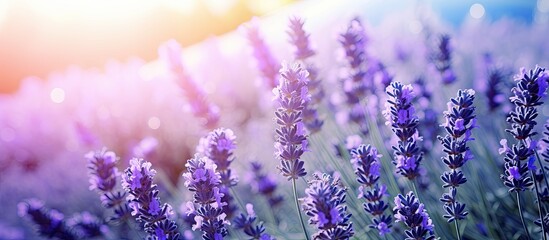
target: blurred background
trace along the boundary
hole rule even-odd
[[[103,66],[108,59],[124,60],[130,57],[138,57],[147,61],[156,58],[158,45],[175,37],[184,47],[214,35],[219,35],[235,29],[240,24],[248,20],[254,15],[263,15],[294,1],[291,0],[164,0],[155,1],[129,0],[101,1],[83,0],[79,1],[67,0],[0,0],[0,93],[9,93],[16,90],[21,79],[30,75],[42,78],[52,71],[65,69],[68,65],[78,65],[85,68]]]
[[[12,93],[18,88],[20,80],[28,76],[47,77],[48,73],[65,69],[68,65],[76,65],[86,68],[103,66],[108,59],[117,59],[123,61],[131,57],[138,57],[148,62],[156,57],[159,44],[169,39],[175,38],[185,47],[214,35],[219,35],[236,29],[238,25],[249,20],[254,16],[267,15],[296,2],[303,2],[296,0],[162,0],[154,1],[132,0],[100,1],[82,0],[0,0],[0,93]],[[549,0],[500,1],[496,0],[434,1],[392,1],[370,1],[375,14],[370,20],[374,22],[393,8],[407,8],[420,3],[428,4],[448,22],[457,26],[469,15],[494,19],[509,18],[528,23],[535,21],[546,21],[549,10]],[[315,1],[306,1],[312,7]],[[343,0],[341,6],[346,5]]]

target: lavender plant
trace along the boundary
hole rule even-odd
[[[504,70],[499,68],[494,68],[489,70],[488,77],[486,85],[487,87],[485,91],[485,96],[487,97],[489,110],[492,112],[499,108],[503,103],[505,99],[505,95],[501,89],[503,84],[505,83],[503,79],[506,77]]]
[[[20,217],[29,219],[35,223],[38,229],[38,233],[42,236],[48,238],[56,238],[66,240],[78,239],[78,237],[67,225],[64,219],[64,215],[58,211],[53,209],[52,210],[45,208],[43,202],[37,199],[29,199],[18,204],[18,212]]]
[[[320,80],[318,74],[318,70],[310,59],[315,55],[315,51],[311,49],[309,41],[309,34],[303,29],[304,21],[298,17],[292,17],[290,21],[288,33],[290,42],[294,47],[294,56],[297,61],[302,61],[306,69],[309,73],[308,91],[311,96],[311,101],[308,102],[303,110],[303,120],[306,127],[310,134],[313,134],[320,131],[324,121],[320,118],[317,110],[325,94]]]
[[[90,183],[90,190],[96,190],[101,195],[100,200],[105,208],[112,209],[113,213],[109,220],[121,223],[126,223],[131,217],[131,211],[126,200],[126,193],[123,191],[115,190],[118,182],[118,177],[120,174],[116,166],[117,161],[117,157],[115,153],[104,148],[94,152],[90,152],[84,157],[88,160],[88,164]]]
[[[437,109],[432,106],[432,93],[426,84],[424,77],[420,75],[414,82],[413,86],[414,90],[417,94],[416,102],[419,107],[418,115],[423,115],[418,117],[422,120],[418,125],[419,136],[423,136],[423,140],[421,145],[421,149],[424,153],[429,154],[437,138],[439,131],[439,124],[438,117],[440,113]]]
[[[152,167],[151,163],[139,158],[134,158],[130,160],[130,166],[124,172],[122,183],[124,190],[128,193],[127,200],[134,216],[138,222],[142,223],[145,231],[149,234],[148,238],[153,239],[157,239],[178,240],[180,235],[177,231],[178,226],[174,221],[169,218],[173,215],[172,207],[166,203],[162,204],[158,196],[159,192],[157,185],[153,183],[156,172]]]
[[[304,167],[304,163],[301,159],[301,155],[308,150],[308,142],[306,136],[302,115],[303,110],[310,98],[307,88],[308,80],[308,73],[300,63],[290,65],[284,64],[280,72],[282,78],[279,85],[273,90],[278,107],[275,112],[277,126],[276,133],[275,153],[281,164],[279,168],[283,176],[290,180],[294,180],[307,175]]]
[[[504,153],[505,170],[501,177],[510,192],[516,192],[518,206],[525,233],[530,238],[522,212],[519,193],[529,188],[534,185],[538,204],[539,218],[543,221],[543,209],[539,200],[540,192],[538,184],[534,179],[536,166],[535,166],[537,142],[531,138],[537,134],[534,128],[538,114],[536,107],[543,104],[542,100],[548,87],[548,76],[543,68],[537,66],[528,72],[522,67],[519,74],[514,77],[516,84],[512,89],[513,95],[509,100],[515,105],[515,109],[510,112],[507,121],[511,127],[505,131],[509,133],[517,140],[517,143],[508,148],[506,139],[502,140],[502,147],[500,154]],[[543,165],[538,157],[538,162],[547,186],[548,186]],[[544,224],[541,224],[544,239],[546,239]],[[530,176],[527,175],[530,171]]]
[[[195,220],[196,224],[193,226],[193,230],[201,229],[203,239],[208,240],[215,240],[222,239],[228,235],[226,215],[223,211],[223,207],[226,203],[222,201],[223,194],[220,190],[221,182],[221,177],[219,172],[217,172],[217,167],[209,158],[196,156],[186,162],[187,172],[183,174],[185,181],[185,185],[193,194],[193,201],[187,202],[188,210],[188,214],[195,214]]]
[[[424,239],[428,240],[435,239],[434,232],[434,226],[430,217],[425,208],[424,204],[419,202],[419,201],[412,191],[404,196],[400,194],[394,198],[394,202],[395,206],[393,209],[394,214],[395,222],[403,222],[408,229],[405,230],[405,234],[406,240]]]
[[[472,133],[472,129],[476,127],[476,123],[475,106],[473,106],[475,96],[475,92],[470,88],[465,90],[459,90],[456,98],[452,98],[447,105],[449,109],[443,113],[447,121],[442,125],[447,133],[444,137],[438,136],[446,156],[442,158],[443,161],[449,169],[442,174],[441,178],[444,184],[443,187],[448,188],[448,192],[443,194],[439,201],[444,202],[444,209],[446,213],[443,217],[449,222],[454,222],[455,224],[457,239],[461,239],[461,236],[458,221],[463,219],[469,214],[465,209],[465,204],[458,201],[456,198],[458,187],[468,181],[461,169],[465,163],[473,158],[472,154],[466,143],[475,139],[471,137]]]
[[[278,168],[280,169],[282,175],[292,182],[295,203],[304,233],[307,240],[309,239],[303,220],[297,199],[296,179],[304,176],[307,174],[304,167],[304,163],[301,157],[304,152],[308,150],[308,143],[303,122],[302,115],[303,110],[310,99],[307,86],[308,82],[308,72],[298,63],[290,65],[284,63],[280,73],[282,77],[278,86],[273,91],[278,107],[275,112],[275,118],[277,125],[276,131],[275,154],[281,164]]]
[[[392,147],[394,151],[394,155],[393,162],[396,166],[396,172],[412,181],[420,175],[420,165],[423,155],[418,144],[419,136],[417,128],[419,121],[412,102],[415,96],[411,85],[404,85],[399,82],[394,82],[385,90],[389,98],[386,103],[386,109],[382,112],[387,120],[385,124],[391,126],[393,132],[397,138],[397,145]]]
[[[233,154],[236,147],[236,137],[231,129],[219,128],[209,133],[206,137],[202,138],[198,147],[197,148],[197,152],[202,154],[211,160],[216,164],[217,170],[220,174],[220,178],[221,182],[220,187],[220,191],[223,195],[222,201],[224,202],[223,211],[227,216],[228,219],[231,219],[236,208],[233,203],[233,197],[230,192],[231,187],[237,185],[238,180],[232,172],[230,165],[234,160],[235,158]]]
[[[252,178],[251,183],[252,191],[266,197],[268,202],[271,209],[277,207],[283,202],[284,198],[283,196],[275,193],[278,186],[278,183],[270,176],[262,172],[262,167],[261,163],[257,162],[252,162],[251,164]]]
[[[246,208],[247,213],[246,215],[242,213],[234,219],[234,229],[241,229],[244,233],[250,237],[249,240],[273,240],[276,239],[265,232],[265,228],[262,222],[260,222],[256,225],[253,224],[257,218],[253,208],[253,204],[247,203]]]
[[[379,161],[382,155],[378,153],[377,149],[372,146],[362,144],[350,152],[352,157],[351,161],[354,167],[357,182],[361,184],[359,188],[359,198],[363,198],[367,201],[363,205],[363,209],[371,215],[373,223],[369,227],[378,230],[380,237],[391,232],[392,223],[392,219],[390,215],[385,215],[385,210],[389,207],[388,203],[383,200],[384,195],[387,195],[387,189],[386,185],[378,183],[380,176],[381,164]]]
[[[432,56],[432,60],[436,68],[439,72],[442,78],[443,84],[450,84],[456,81],[456,77],[453,69],[452,68],[452,50],[450,44],[451,39],[449,35],[444,34],[439,37],[436,49]]]
[[[338,178],[333,178],[326,174],[321,176],[314,174],[314,179],[309,181],[309,186],[305,191],[307,196],[301,199],[303,208],[306,214],[310,217],[309,224],[316,226],[318,230],[312,237],[315,239],[350,239],[354,234],[353,224],[350,221],[351,214],[347,213],[347,207],[345,204],[346,192],[346,188],[341,186]]]
[[[372,89],[373,84],[366,81],[366,76],[368,73],[368,67],[366,62],[367,56],[365,48],[368,40],[361,22],[358,18],[354,18],[350,23],[346,31],[339,36],[339,41],[343,48],[345,53],[345,58],[347,61],[346,75],[342,80],[343,91],[345,96],[345,100],[346,104],[349,109],[346,118],[353,122],[357,123],[360,127],[362,132],[367,133],[368,131],[366,123],[364,121],[366,116],[364,110],[360,104],[360,102],[364,100],[368,91]],[[345,114],[344,112],[339,114]]]
[[[165,63],[170,71],[172,71],[175,76],[177,82],[183,90],[186,97],[190,105],[191,110],[194,115],[205,120],[204,124],[207,128],[211,129],[218,125],[219,117],[219,108],[215,105],[208,102],[206,94],[202,88],[191,78],[186,70],[182,60],[182,53],[181,46],[174,40],[172,40],[159,47],[159,56]]]
[[[107,226],[102,223],[104,222],[95,216],[88,212],[81,212],[83,213],[78,213],[73,216],[67,220],[67,225],[76,233],[79,238],[96,238],[108,236],[109,230]]]
[[[260,34],[258,19],[253,19],[245,28],[247,38],[252,48],[257,67],[261,73],[264,80],[264,84],[270,89],[274,88],[278,85],[279,79],[278,72],[281,67],[278,60],[274,57],[265,41]]]

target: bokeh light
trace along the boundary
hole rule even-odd
[[[483,5],[479,3],[474,3],[476,4],[471,5],[469,12],[470,12],[471,17],[476,18],[474,19],[479,19],[483,17],[485,13],[485,9]]]
[[[59,88],[55,88],[51,90],[50,95],[51,100],[55,103],[62,103],[65,99],[65,92],[63,89]]]

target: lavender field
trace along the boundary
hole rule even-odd
[[[157,59],[150,62],[139,59],[108,61],[100,69],[71,66],[44,79],[27,77],[15,93],[0,96],[0,239],[308,239],[548,239],[549,233],[549,98],[549,0],[539,0],[524,10],[523,5],[496,8],[497,3],[467,4],[460,20],[455,22],[452,11],[430,1],[391,7],[377,1],[302,1],[265,16],[253,18],[228,34],[210,38],[186,48],[174,39],[159,45]]]

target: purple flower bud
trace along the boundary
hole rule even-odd
[[[385,123],[391,125],[393,131],[398,139],[397,146],[393,147],[394,152],[393,163],[397,168],[397,172],[410,180],[413,180],[420,175],[420,164],[423,154],[419,148],[417,141],[421,138],[417,129],[419,119],[416,114],[412,102],[415,96],[411,85],[404,85],[399,82],[394,82],[386,88],[386,92],[389,97],[385,105],[386,109],[383,113],[388,121]]]
[[[339,179],[332,179],[332,177],[325,175],[321,177],[315,174],[313,180],[309,181],[309,186],[305,191],[307,196],[301,199],[303,209],[309,217],[310,215],[309,224],[316,226],[318,230],[313,236],[314,239],[334,239],[336,236],[340,239],[348,239],[354,235],[354,230],[350,221],[351,214],[346,213],[347,207],[344,205],[345,201],[346,190],[344,187],[340,186]]]
[[[427,212],[424,207],[424,204],[420,203],[418,199],[415,197],[414,193],[410,191],[406,196],[400,194],[394,198],[395,207],[393,209],[396,222],[402,222],[408,227],[405,231],[407,237],[413,239],[431,239],[426,236],[433,237],[434,233],[434,226]]]
[[[152,184],[156,172],[152,167],[151,163],[139,158],[134,158],[130,160],[130,166],[124,172],[122,183],[123,188],[128,194],[127,199],[130,207],[134,210],[132,213],[136,218],[137,221],[142,223],[145,231],[149,234],[149,237],[162,238],[170,240],[174,240],[179,239],[179,235],[175,221],[168,219],[173,213],[172,208],[168,203],[161,204],[160,200],[158,196],[159,192],[156,184]]]
[[[183,90],[188,102],[191,107],[192,113],[197,117],[205,119],[205,126],[211,129],[217,125],[219,118],[219,108],[215,105],[211,104],[207,100],[206,94],[202,88],[188,75],[184,66],[182,58],[182,51],[181,47],[177,41],[171,40],[160,46],[158,51],[161,60],[166,64],[168,68],[173,74],[177,82]]]
[[[278,87],[273,90],[276,96],[275,100],[279,106],[275,112],[277,125],[276,134],[275,152],[278,159],[282,163],[279,167],[283,176],[287,177],[289,181],[306,175],[301,156],[307,149],[308,144],[303,125],[302,113],[307,103],[308,99],[303,97],[303,89],[306,89],[308,81],[308,72],[299,64],[290,65],[284,64],[280,72],[282,77]]]
[[[202,237],[206,239],[223,239],[228,233],[225,226],[228,222],[226,220],[226,215],[223,211],[223,207],[227,204],[222,201],[223,193],[220,192],[221,180],[220,174],[217,170],[217,166],[211,160],[206,157],[200,157],[196,154],[195,157],[187,161],[186,165],[187,172],[183,174],[185,181],[185,185],[193,194],[193,203],[198,204],[195,208],[192,203],[188,203],[188,214],[194,214],[195,225],[193,225],[193,230],[199,229],[203,232]]]
[[[247,38],[252,48],[257,67],[262,75],[266,86],[271,89],[277,87],[279,80],[278,72],[280,68],[279,62],[273,55],[271,51],[266,43],[262,37],[260,33],[259,24],[259,20],[255,18],[248,24],[243,28],[246,33]]]

